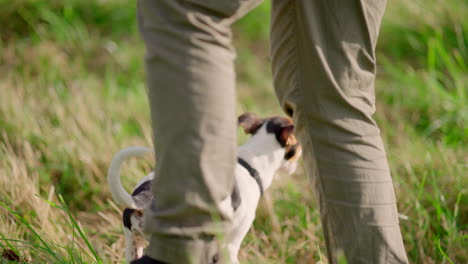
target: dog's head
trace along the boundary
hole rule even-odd
[[[238,125],[244,129],[245,133],[254,135],[258,134],[262,129],[269,136],[276,138],[276,142],[285,150],[281,168],[289,174],[293,174],[296,169],[298,161],[302,153],[302,149],[294,134],[294,126],[292,121],[290,118],[277,116],[266,118],[260,118],[256,115],[252,113],[245,113],[238,117]]]

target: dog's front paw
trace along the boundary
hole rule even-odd
[[[156,260],[153,259],[147,256],[143,256],[142,258],[132,261],[131,264],[168,264],[168,263]]]

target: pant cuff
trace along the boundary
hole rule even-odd
[[[146,250],[145,255],[158,260],[166,262],[170,264],[224,264],[228,262],[222,261],[222,257],[219,242],[215,237],[192,239],[182,237],[170,236],[151,236],[150,243]]]

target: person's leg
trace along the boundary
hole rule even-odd
[[[385,0],[360,1],[356,0],[273,0],[271,30],[271,43],[272,65],[276,91],[282,107],[294,118],[297,133],[303,146],[306,169],[312,180],[320,208],[328,256],[331,263],[336,263],[341,250],[349,263],[406,263],[407,259],[400,231],[394,190],[379,129],[372,117],[375,110],[374,80],[376,71],[375,48],[381,21],[385,7]]]
[[[156,200],[145,212],[145,231],[151,235],[150,244],[146,251],[147,256],[169,263],[215,263],[219,252],[219,240],[217,236],[223,233],[224,225],[230,221],[232,209],[223,210],[220,206],[221,201],[230,196],[233,186],[233,177],[236,154],[235,77],[233,61],[235,56],[231,43],[231,23],[260,1],[202,0],[138,0],[139,27],[147,48],[146,58],[147,82],[155,142],[156,164],[156,176],[152,187]]]

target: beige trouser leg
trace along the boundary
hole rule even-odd
[[[236,157],[235,75],[233,61],[235,56],[231,43],[231,24],[260,1],[232,0],[138,0],[139,27],[147,48],[146,60],[147,78],[156,152],[156,178],[153,184],[155,201],[145,214],[145,229],[151,235],[150,244],[146,252],[150,257],[173,264],[194,263],[218,263],[219,243],[218,235],[222,235],[223,226],[230,221],[232,209],[222,211],[219,203],[230,195],[233,187],[233,176]]]
[[[304,156],[307,172],[310,176],[319,202],[328,255],[331,263],[336,263],[340,250],[349,263],[408,263],[400,231],[394,190],[379,130],[372,117],[375,110],[374,80],[376,71],[375,48],[381,20],[385,7],[385,0],[273,0],[271,29],[272,65],[276,91],[281,104],[285,111],[293,116],[304,151]]]

